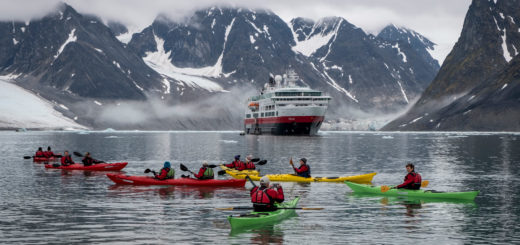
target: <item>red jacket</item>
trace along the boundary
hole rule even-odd
[[[162,168],[159,175],[155,175],[156,178],[160,180],[164,180],[167,179],[167,175],[170,170],[169,168]]]
[[[76,164],[75,163],[72,159],[70,155],[68,156],[63,156],[61,159],[61,163],[63,166],[67,166],[72,164]]]
[[[255,170],[256,168],[255,164],[253,162],[249,161],[250,162],[246,162],[245,165],[245,169],[251,170]]]
[[[284,195],[282,187],[277,188],[277,190],[269,188],[263,187],[259,187],[257,186],[252,189],[250,193],[252,203],[257,204],[266,204],[267,206],[271,206],[276,202],[283,202],[284,200]]]
[[[198,173],[196,174],[193,175],[198,179],[202,179],[207,168],[205,167],[201,167]],[[213,177],[215,176],[211,176],[211,179],[215,178]]]
[[[55,154],[51,151],[47,151],[43,152],[43,155],[48,158],[55,156],[53,155]]]
[[[297,176],[306,177],[311,177],[310,172],[310,167],[306,164],[303,165],[298,168],[293,167],[296,172],[299,175]]]
[[[226,165],[225,166],[229,168],[233,168],[240,171],[247,169],[245,167],[245,165],[242,161],[238,160],[236,160],[231,163]]]
[[[396,187],[396,188],[413,189],[420,189],[421,184],[422,180],[421,175],[417,173],[412,171],[405,176],[404,182]]]
[[[35,153],[35,157],[45,157],[45,155],[43,151],[38,151]]]

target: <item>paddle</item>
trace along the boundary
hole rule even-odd
[[[391,187],[386,185],[382,185],[384,186],[381,186],[381,191],[382,193],[386,192],[391,189]],[[428,186],[429,182],[428,180],[425,180],[421,182],[421,187],[423,188]]]
[[[293,209],[310,210],[322,210],[325,208],[318,208],[300,207],[280,207],[277,209]],[[255,209],[252,207],[229,207],[227,208],[214,208],[217,210],[238,210],[251,209]]]
[[[181,163],[180,165],[180,169],[183,171],[188,171],[192,174],[195,175],[195,173],[194,173],[186,167],[186,166]]]
[[[30,159],[36,157],[34,156],[23,156],[23,159]],[[53,155],[53,157],[62,157],[62,155]]]
[[[84,157],[84,155],[78,152],[73,152],[74,155],[78,157]],[[97,160],[93,159],[95,161],[100,161],[97,163],[106,163],[106,162],[101,160]],[[95,162],[94,164],[96,164]]]
[[[256,165],[265,165],[267,162],[267,160],[263,160],[259,161],[259,158],[255,158],[250,161],[255,162],[257,162]],[[226,174],[226,171],[225,170],[221,170],[217,172],[219,174],[217,175],[222,175]]]
[[[292,167],[296,175],[298,174],[295,168],[294,167],[293,161],[291,156],[290,160],[290,164]]]
[[[147,168],[147,169],[144,170],[144,173],[149,173],[152,172],[155,176],[156,174],[156,172]]]
[[[249,180],[253,186],[254,187],[258,187],[256,185],[249,176],[250,175],[246,175],[246,177],[245,178]]]

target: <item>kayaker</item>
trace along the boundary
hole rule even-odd
[[[103,163],[103,161],[100,161],[92,158],[89,152],[86,152],[84,158],[82,160],[82,164],[83,162],[84,166],[91,166],[92,164]]]
[[[174,179],[175,171],[172,167],[171,169],[171,163],[167,161],[166,162],[165,161],[162,169],[161,169],[159,174],[154,173],[155,178],[160,180],[173,179]]]
[[[229,168],[233,168],[240,171],[245,170],[245,164],[241,161],[240,160],[240,155],[237,155],[233,158],[235,159],[232,163],[225,165],[225,166]]]
[[[61,161],[61,165],[64,166],[68,166],[72,164],[76,164],[75,163],[72,159],[71,156],[70,156],[68,151],[64,151],[64,156],[62,156]]]
[[[250,191],[251,198],[252,204],[253,202],[254,211],[258,212],[273,211],[277,210],[277,208],[274,204],[275,202],[280,203],[284,201],[284,194],[281,185],[275,184],[270,188],[270,181],[267,176],[263,176],[260,180],[260,187],[256,186]]]
[[[36,153],[35,152],[35,157],[45,157],[45,155],[42,149],[42,147],[39,147]]]
[[[246,158],[245,167],[245,169],[250,170],[255,170],[256,168],[255,164],[251,161],[252,159],[252,155],[248,155]]]
[[[421,186],[422,179],[420,174],[415,172],[414,166],[411,162],[406,165],[406,169],[408,173],[405,177],[403,183],[395,187],[396,188],[419,190]]]
[[[42,154],[44,154],[44,157],[51,158],[49,157],[54,157],[54,153],[52,151],[50,146],[48,146],[47,151],[46,151]]]
[[[294,165],[291,157],[290,161],[290,165],[291,164],[295,172],[298,176],[310,178],[311,176],[311,172],[310,167],[307,163],[307,162],[306,158],[301,158],[300,161],[300,167],[298,168],[294,167]]]
[[[207,179],[214,179],[214,173],[213,169],[209,168],[208,166],[209,166],[207,161],[204,161],[203,165],[200,169],[198,173],[193,175],[198,179],[202,180]]]

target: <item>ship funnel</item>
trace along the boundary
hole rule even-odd
[[[275,77],[276,86],[278,87],[281,86],[282,80],[283,80],[282,77],[283,76],[277,75]]]

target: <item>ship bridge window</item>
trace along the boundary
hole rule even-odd
[[[251,118],[251,114],[246,114],[246,118]]]
[[[254,113],[253,116],[254,118],[258,118],[258,113]]]
[[[304,96],[321,96],[321,92],[304,92]]]

